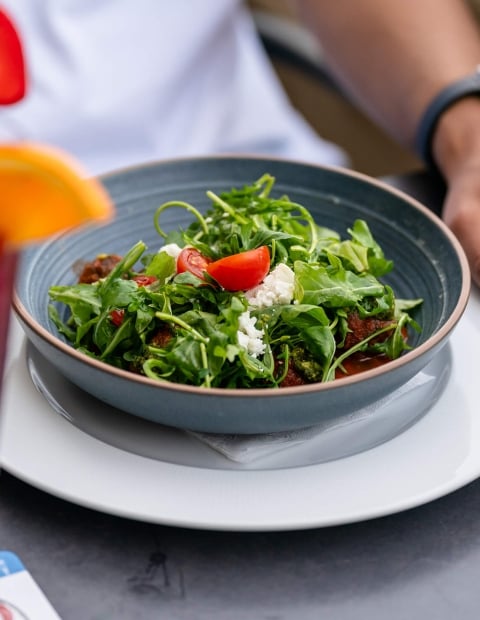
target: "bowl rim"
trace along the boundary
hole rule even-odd
[[[279,389],[271,388],[209,388],[156,380],[118,368],[83,354],[45,328],[28,312],[15,288],[12,297],[12,307],[19,319],[47,344],[77,361],[114,377],[149,387],[200,396],[220,396],[224,398],[236,398],[240,397],[255,398],[268,396],[274,398],[321,392],[328,392],[386,375],[420,357],[435,347],[451,332],[462,316],[467,306],[471,288],[471,274],[468,261],[462,246],[450,228],[432,211],[420,202],[403,191],[367,174],[339,166],[319,164],[301,160],[274,156],[227,154],[216,154],[212,155],[186,156],[155,160],[121,168],[102,174],[97,177],[101,182],[107,181],[123,174],[176,163],[192,163],[202,161],[227,160],[267,162],[271,161],[310,167],[357,179],[381,189],[400,198],[433,222],[447,238],[459,260],[462,282],[461,289],[454,309],[440,329],[425,341],[398,358],[380,366],[352,375],[326,383],[319,382],[297,386],[283,387]],[[77,228],[61,232],[40,245],[43,249],[81,229]],[[109,223],[100,225],[106,227]]]

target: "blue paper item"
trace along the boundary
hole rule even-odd
[[[9,550],[0,551],[0,620],[61,620],[40,588],[17,555]]]

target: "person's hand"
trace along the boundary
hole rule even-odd
[[[448,183],[448,189],[443,209],[443,219],[455,234],[462,245],[467,255],[472,273],[473,280],[480,287],[480,161],[478,165],[467,165],[463,168],[458,170]]]
[[[471,268],[473,281],[480,287],[480,97],[470,97],[458,102],[444,112],[439,121],[432,143],[432,155],[447,184],[447,193],[442,213],[443,219],[455,234],[465,250]]]

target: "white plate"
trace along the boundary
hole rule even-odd
[[[13,324],[4,394],[1,460],[4,469],[21,479],[56,496],[104,512],[151,522],[198,528],[229,530],[283,530],[327,526],[357,521],[393,513],[425,503],[461,487],[480,475],[480,418],[476,413],[476,353],[480,345],[480,296],[474,291],[465,314],[452,336],[448,352],[437,360],[435,371],[441,377],[439,365],[452,363],[448,382],[440,398],[413,426],[381,445],[353,456],[317,464],[279,467],[226,467],[222,457],[186,435],[166,430],[164,440],[145,449],[146,456],[134,452],[135,441],[131,440],[127,451],[118,438],[131,430],[131,419],[120,418],[115,438],[108,442],[100,429],[95,437],[72,422],[68,409],[61,416],[37,390],[30,379],[22,334],[17,324]],[[145,428],[140,425],[138,433],[145,433]]]

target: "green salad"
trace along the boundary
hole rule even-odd
[[[163,381],[206,387],[237,388],[270,388],[330,381],[360,369],[366,359],[378,364],[398,357],[408,348],[408,327],[421,330],[410,313],[422,300],[397,299],[392,288],[380,280],[393,268],[364,220],[356,219],[348,230],[348,238],[315,222],[308,209],[284,196],[273,197],[275,179],[267,173],[251,185],[218,195],[208,190],[211,205],[203,215],[192,205],[176,199],[160,205],[151,220],[164,244],[159,249],[150,249],[140,240],[124,255],[103,254],[86,264],[76,285],[50,287],[50,316],[57,328],[78,350],[105,363]],[[185,230],[163,231],[161,214],[174,207],[188,210],[193,219]],[[63,303],[70,311],[59,312]]]

